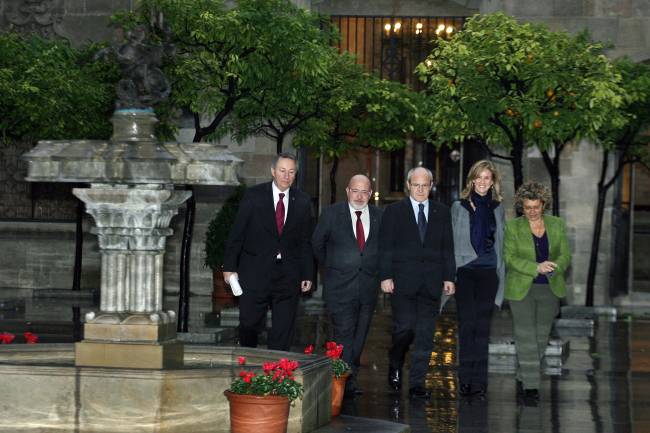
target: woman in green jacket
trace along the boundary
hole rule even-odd
[[[541,362],[547,346],[553,322],[559,310],[559,299],[566,295],[565,274],[571,260],[564,222],[560,218],[544,214],[551,201],[551,196],[546,187],[538,183],[528,182],[521,186],[516,193],[515,200],[517,208],[523,212],[523,216],[506,222],[504,241],[504,259],[506,267],[505,297],[509,302],[512,313],[514,337],[517,356],[517,378],[518,390],[525,398],[538,399],[541,376]]]

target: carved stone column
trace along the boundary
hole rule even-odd
[[[176,341],[176,319],[174,311],[163,311],[163,258],[165,250],[166,237],[171,235],[170,222],[180,206],[190,197],[191,192],[166,189],[160,185],[139,185],[135,186],[94,184],[89,188],[76,188],[72,192],[85,203],[87,211],[95,220],[93,231],[98,237],[102,261],[100,311],[87,313],[84,328],[84,340],[76,345],[76,365],[142,368],[164,368],[182,365],[183,353],[182,345]]]

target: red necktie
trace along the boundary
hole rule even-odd
[[[283,200],[285,193],[279,193],[279,199],[276,208],[275,216],[278,233],[280,235],[282,234],[284,222],[285,212],[285,206]]]
[[[362,211],[355,211],[356,215],[357,215],[356,226],[356,235],[359,251],[363,251],[363,250],[365,246],[365,235],[363,225],[361,219],[361,217]]]

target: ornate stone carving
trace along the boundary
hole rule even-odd
[[[123,77],[118,83],[116,109],[148,109],[158,102],[167,98],[171,89],[168,81],[161,69],[164,57],[173,54],[173,45],[168,42],[160,44],[150,42],[147,29],[143,24],[127,31],[120,27],[115,30],[114,46],[101,52],[99,56],[114,55],[121,68]],[[167,33],[163,29],[163,34]]]
[[[14,0],[8,2],[7,6],[8,10],[6,17],[10,29],[24,34],[31,33],[37,34],[43,37],[50,38],[56,36],[61,36],[60,27],[63,17],[63,0]]]

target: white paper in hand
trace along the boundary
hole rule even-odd
[[[240,296],[243,292],[240,284],[239,283],[237,275],[234,274],[230,276],[228,281],[234,296]]]

